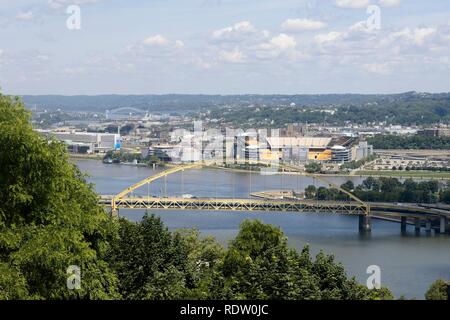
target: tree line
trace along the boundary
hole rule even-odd
[[[416,203],[433,203],[442,202],[450,205],[450,183],[440,187],[439,181],[425,181],[417,182],[412,179],[408,179],[402,182],[396,178],[381,177],[381,178],[369,177],[356,187],[352,181],[347,181],[339,187],[352,193],[361,200],[369,202],[393,202]],[[305,197],[309,199],[347,201],[349,200],[349,196],[343,192],[335,188],[331,188],[321,187],[317,188],[313,185],[309,185],[305,190]]]
[[[332,125],[359,124],[374,124],[384,123],[388,125],[392,124],[411,125],[426,125],[443,122],[448,122],[450,118],[450,99],[449,94],[423,96],[412,93],[407,93],[390,97],[372,97],[368,100],[362,101],[351,97],[346,101],[332,100],[324,104],[308,104],[306,100],[300,101],[293,107],[279,104],[275,106],[254,102],[247,104],[252,106],[245,107],[241,105],[230,107],[215,107],[210,112],[203,115],[203,119],[218,119],[223,123],[232,124],[244,128],[255,126],[265,126],[275,128],[285,127],[288,123],[324,123]]]
[[[372,145],[376,149],[437,149],[441,150],[450,149],[450,137],[441,136],[437,137],[430,137],[419,135],[376,135],[367,139],[368,143]]]

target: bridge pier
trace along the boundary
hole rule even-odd
[[[445,217],[440,217],[440,228],[439,230],[441,234],[444,234],[446,232],[447,218]]]
[[[401,232],[404,233],[406,232],[407,226],[407,217],[403,216],[401,218]]]
[[[432,228],[431,222],[432,221],[428,220],[426,222],[426,233],[431,233],[431,229],[432,231],[431,226]]]
[[[421,222],[420,218],[416,218],[414,219],[415,225],[415,231],[416,233],[420,233],[421,226]]]
[[[371,217],[367,215],[359,215],[359,231],[362,232],[371,232]]]

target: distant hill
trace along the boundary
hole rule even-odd
[[[34,107],[50,109],[61,109],[65,111],[83,111],[102,112],[119,108],[128,107],[157,112],[175,112],[179,113],[194,112],[207,108],[218,109],[223,106],[242,107],[287,107],[292,106],[304,108],[341,108],[358,107],[359,112],[369,109],[377,110],[389,107],[414,110],[415,115],[431,113],[446,118],[450,112],[450,93],[432,94],[428,93],[409,92],[397,94],[372,94],[368,95],[356,94],[327,94],[305,95],[192,95],[177,94],[157,95],[105,95],[87,96],[83,95],[75,96],[45,95],[40,96],[24,95],[23,99],[26,105],[30,108]]]

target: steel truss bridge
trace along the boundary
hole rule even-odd
[[[228,211],[271,211],[294,212],[310,212],[343,214],[354,215],[366,215],[366,207],[356,202],[311,201],[307,200],[301,201],[266,200],[240,199],[199,199],[195,198],[191,199],[179,198],[133,197],[115,200],[115,204],[116,208],[133,209],[139,209],[186,210],[205,210]],[[104,205],[109,205],[111,201],[109,197],[104,197],[99,201]]]
[[[347,190],[343,189],[320,175],[306,173],[301,168],[291,165],[279,163],[275,163],[275,168],[280,169],[284,172],[295,172],[303,176],[308,176],[323,182],[329,186],[347,195],[352,200],[346,201],[292,200],[278,199],[274,200],[260,199],[234,199],[222,198],[209,199],[193,198],[159,197],[147,196],[141,197],[131,196],[134,191],[157,180],[179,172],[207,167],[220,167],[223,163],[215,161],[203,161],[184,165],[176,166],[142,180],[113,196],[100,196],[99,204],[110,207],[112,216],[118,216],[120,209],[173,210],[203,210],[226,211],[250,211],[283,212],[326,213],[359,216],[359,230],[364,231],[371,231],[371,216],[374,214],[395,219],[400,219],[403,231],[409,219],[415,224],[416,232],[423,225],[429,230],[437,225],[438,230],[443,233],[448,229],[447,222],[450,217],[450,211],[414,205],[409,205],[386,203],[367,203],[361,200]],[[241,163],[247,164],[251,163],[256,164],[273,165],[273,163],[258,161],[252,161],[232,161],[233,165]]]

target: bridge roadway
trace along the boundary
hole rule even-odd
[[[101,196],[98,201],[105,206],[110,206],[112,215],[117,217],[119,209],[145,209],[180,210],[210,210],[233,211],[311,212],[359,215],[359,231],[371,231],[371,218],[376,214],[393,219],[401,219],[401,230],[405,232],[408,219],[413,220],[417,232],[425,221],[426,231],[431,231],[432,227],[438,225],[439,233],[445,233],[448,228],[448,219],[450,215],[450,210],[422,206],[415,204],[369,203],[363,201],[350,192],[320,176],[304,172],[302,168],[287,164],[276,164],[275,170],[299,172],[306,176],[312,177],[326,183],[330,187],[335,189],[347,195],[351,201],[326,201],[291,199],[272,200],[266,199],[216,199],[151,197],[148,193],[147,197],[136,197],[132,195],[134,191],[157,180],[179,172],[211,166],[217,166],[217,161],[201,161],[173,167],[144,179],[125,189],[117,195],[111,196]],[[273,164],[258,160],[257,163],[273,166]],[[249,164],[248,159],[243,162]]]
[[[448,229],[448,223],[450,216],[450,210],[431,208],[417,204],[395,203],[370,203],[370,216],[366,214],[367,207],[356,201],[329,201],[307,200],[267,200],[259,199],[195,198],[157,197],[142,197],[126,197],[115,200],[116,209],[180,210],[240,211],[290,212],[338,214],[360,216],[359,224],[360,230],[370,231],[371,227],[370,217],[375,217],[400,222],[403,231],[408,223],[415,225],[416,231],[424,226],[428,232],[431,228],[435,228],[441,233],[445,233]],[[99,204],[109,208],[114,197],[105,195],[99,198]]]

